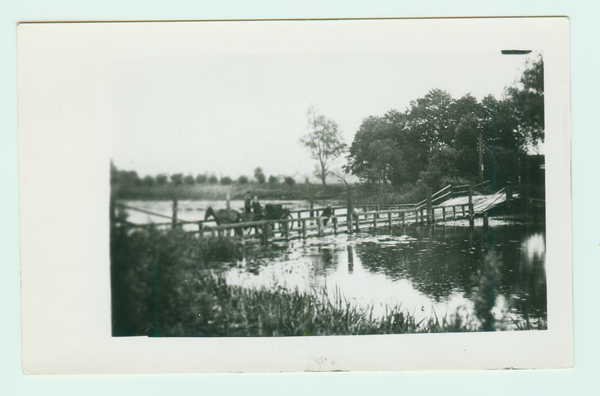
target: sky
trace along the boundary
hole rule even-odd
[[[380,116],[392,109],[405,111],[412,101],[424,96],[432,89],[443,89],[457,99],[469,93],[480,100],[489,93],[500,99],[506,86],[514,84],[524,69],[526,60],[538,55],[503,55],[498,51],[402,51],[404,52],[332,53],[221,54],[198,56],[162,56],[115,60],[112,66],[113,124],[112,158],[118,169],[135,170],[140,176],[177,173],[194,174],[206,173],[235,178],[245,174],[251,178],[256,167],[261,167],[266,175],[291,175],[299,181],[313,172],[315,165],[308,150],[300,145],[299,139],[309,132],[306,114],[310,104],[316,105],[324,115],[338,123],[346,143],[350,145],[363,119],[371,115]],[[346,161],[341,157],[332,167],[337,171]]]

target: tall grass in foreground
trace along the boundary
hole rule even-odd
[[[220,265],[215,260],[223,261],[238,258],[240,248],[227,238],[204,239],[200,240],[180,230],[161,232],[154,230],[135,232],[129,235],[114,227],[111,231],[111,261],[112,327],[114,336],[139,335],[162,336],[273,336],[342,335],[480,331],[476,321],[465,321],[458,315],[438,319],[435,314],[429,319],[417,321],[414,315],[399,306],[388,307],[382,317],[373,317],[373,307],[362,308],[346,300],[338,290],[331,297],[325,289],[315,290],[305,293],[298,290],[288,290],[277,285],[253,289],[228,285],[217,269]]]

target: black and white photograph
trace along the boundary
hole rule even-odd
[[[112,332],[113,336],[230,337],[317,336],[483,331],[542,331],[548,329],[545,254],[544,53],[525,48],[498,51],[359,53],[246,54],[125,60],[114,64],[114,137],[111,149],[111,264]]]
[[[518,36],[527,29],[526,21],[500,20],[208,21],[203,22],[80,24],[72,31],[70,26],[22,26],[22,91],[42,80],[63,84],[49,73],[28,79],[29,66],[50,48],[27,52],[27,43],[39,42],[44,32],[81,33],[81,39],[68,38],[73,52],[54,66],[79,91],[81,100],[67,90],[54,93],[70,104],[47,112],[56,121],[77,114],[66,137],[76,152],[82,143],[87,149],[72,156],[102,158],[87,177],[103,180],[93,215],[103,226],[79,232],[93,232],[98,264],[88,266],[104,289],[95,301],[105,307],[102,327],[94,329],[114,345],[151,339],[153,349],[173,340],[210,342],[214,339],[242,342],[259,350],[264,339],[337,345],[385,340],[374,336],[389,336],[414,348],[427,344],[427,354],[436,353],[434,345],[460,345],[438,337],[464,334],[460,342],[473,340],[490,348],[500,347],[495,335],[532,339],[516,361],[532,358],[537,344],[571,327],[570,261],[557,263],[551,245],[570,231],[570,201],[556,205],[557,191],[569,186],[568,149],[560,143],[568,139],[568,96],[553,101],[569,88],[560,67],[569,62],[536,38]],[[344,359],[308,353],[314,371],[344,369]],[[472,31],[502,32],[508,38],[471,38]],[[535,20],[546,30],[561,25],[560,19]],[[561,359],[558,366],[570,364],[568,334]],[[469,369],[481,352],[470,350],[471,360],[456,366]],[[441,369],[453,356],[431,363]],[[522,341],[511,341],[517,355]],[[70,215],[81,216],[76,202]],[[402,368],[426,366],[402,362]],[[278,370],[269,364],[256,370]],[[23,94],[32,103],[41,99]]]

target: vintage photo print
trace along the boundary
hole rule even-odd
[[[572,324],[568,19],[564,18],[489,18],[281,21],[224,21],[133,23],[20,24],[19,29],[19,80],[24,371],[32,373],[110,373],[515,368],[556,368],[572,366]],[[35,325],[45,320],[62,326],[48,334]],[[59,349],[64,360],[52,359]]]

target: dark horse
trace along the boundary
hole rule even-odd
[[[289,209],[284,208],[281,204],[266,204],[265,207],[265,216],[264,216],[266,220],[277,220],[292,219],[292,217]],[[289,225],[289,229],[293,228],[293,222],[287,223],[287,222],[280,223],[280,227],[284,227]]]
[[[241,217],[239,212],[235,210],[229,209],[221,209],[215,212],[212,207],[208,207],[205,214],[205,220],[207,220],[212,216],[217,224],[217,225],[228,224],[232,224],[239,223]],[[242,231],[241,228],[235,228],[235,235],[241,235]]]

